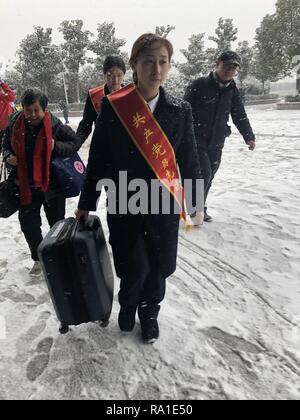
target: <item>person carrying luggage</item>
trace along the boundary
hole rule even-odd
[[[31,257],[35,262],[30,272],[31,275],[40,275],[41,269],[38,260],[37,249],[43,238],[41,230],[41,209],[43,205],[50,228],[58,221],[65,218],[65,197],[51,167],[51,161],[56,157],[70,157],[74,155],[79,147],[80,140],[69,126],[65,125],[47,110],[48,100],[47,95],[36,89],[27,89],[22,97],[23,110],[12,115],[11,120],[4,137],[3,152],[3,158],[12,169],[10,176],[14,177],[16,182],[19,186],[20,194],[19,219],[21,228],[31,252]]]
[[[96,203],[100,193],[96,189],[98,181],[109,175],[117,187],[117,203],[123,191],[119,181],[122,172],[127,174],[128,184],[135,180],[142,180],[148,185],[158,180],[163,182],[173,204],[178,201],[178,196],[169,189],[167,181],[174,181],[176,193],[180,195],[182,191],[177,168],[178,163],[182,179],[190,179],[194,181],[202,177],[197,153],[192,121],[192,112],[189,104],[168,94],[162,87],[170,69],[173,47],[169,40],[154,34],[143,34],[135,43],[132,49],[130,61],[135,83],[109,95],[103,99],[100,113],[96,125],[90,149],[86,180],[81,195],[76,213],[77,218],[87,218],[90,211],[96,211]],[[152,344],[159,336],[158,313],[166,291],[166,279],[175,271],[176,267],[180,215],[175,211],[165,214],[160,210],[156,213],[151,211],[152,197],[147,195],[149,202],[149,211],[136,214],[129,211],[108,212],[108,222],[116,272],[121,281],[119,295],[120,310],[118,319],[120,330],[128,332],[133,331],[137,310],[144,342]],[[134,193],[128,191],[127,208]],[[193,190],[193,198],[196,198],[196,190]]]

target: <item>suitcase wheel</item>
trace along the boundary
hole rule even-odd
[[[69,327],[66,325],[64,325],[62,324],[59,329],[60,334],[61,334],[63,335],[68,333],[69,331]]]
[[[100,321],[100,325],[102,328],[106,328],[109,324],[109,317]]]

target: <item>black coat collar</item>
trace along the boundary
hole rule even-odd
[[[179,99],[169,94],[164,88],[160,87],[160,95],[157,107],[156,109],[167,106],[168,107],[172,107],[181,108],[182,106],[182,100]]]

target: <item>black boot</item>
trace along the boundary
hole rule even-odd
[[[213,219],[207,212],[206,210],[204,213],[204,222],[205,222],[209,223],[213,221]]]
[[[155,305],[155,307],[149,306],[145,303],[144,303],[139,306],[138,313],[140,321],[142,333],[142,338],[145,343],[150,344],[155,342],[159,337],[159,327],[157,319],[160,308],[159,305]]]
[[[124,332],[130,332],[134,329],[135,323],[136,308],[128,307],[121,307],[118,318],[118,321],[120,329]]]
[[[147,344],[151,344],[155,342],[159,337],[159,327],[158,322],[156,318],[148,318],[150,319],[145,319],[141,320],[142,337],[143,341]]]

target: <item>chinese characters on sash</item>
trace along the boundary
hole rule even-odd
[[[163,172],[164,176],[162,179],[165,179],[169,182],[174,186],[175,190],[179,191],[181,187],[179,179],[175,177],[177,175],[175,171],[169,168],[172,164],[170,165],[168,158],[165,157],[167,151],[161,142],[157,142],[157,138],[154,138],[154,133],[149,126],[151,124],[147,124],[147,117],[142,115],[137,111],[132,117],[132,121],[134,128],[138,129],[142,128],[144,137],[147,145],[149,154],[151,150],[153,157],[161,163],[161,168]]]
[[[180,206],[182,219],[185,218],[184,205],[184,192],[179,177],[174,150],[166,135],[134,85],[133,84],[107,96],[109,100],[125,128],[139,150],[146,160],[157,177],[174,197]]]

